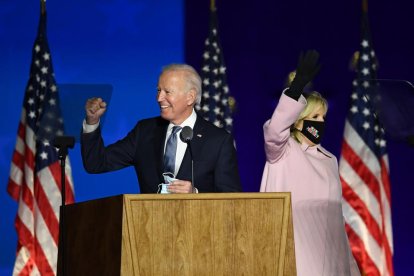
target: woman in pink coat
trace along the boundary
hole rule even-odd
[[[314,92],[305,98],[302,94],[303,88],[312,80],[319,70],[318,60],[319,54],[315,51],[309,51],[300,57],[295,77],[290,87],[284,91],[272,116],[264,125],[265,148],[267,161],[264,169],[260,192],[291,192],[297,275],[302,276],[309,275],[322,276],[360,275],[358,268],[351,253],[345,229],[341,203],[342,196],[337,161],[335,156],[321,146],[320,141],[323,134],[325,116],[328,108],[326,100],[318,93]]]

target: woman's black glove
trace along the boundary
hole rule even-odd
[[[310,82],[311,82],[318,73],[320,69],[320,65],[318,62],[319,57],[319,53],[315,50],[307,50],[304,55],[302,51],[299,58],[295,77],[291,84],[289,88],[285,93],[288,96],[296,100],[298,100],[303,91],[304,87]]]

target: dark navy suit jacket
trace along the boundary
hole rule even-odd
[[[117,170],[129,166],[134,166],[137,174],[141,193],[156,193],[158,189],[158,184],[163,183],[163,153],[167,129],[169,122],[159,117],[140,120],[125,138],[105,147],[101,135],[100,128],[90,133],[82,133],[81,138],[81,148],[83,164],[88,173],[102,173]],[[208,122],[198,115],[193,131],[194,135],[191,144],[194,162],[194,183],[199,192],[241,192],[241,187],[236,154],[232,135]],[[182,180],[191,180],[191,159],[188,146],[176,178]]]

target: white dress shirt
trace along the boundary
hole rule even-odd
[[[177,146],[175,164],[174,176],[176,176],[178,172],[182,162],[185,152],[187,148],[187,143],[183,142],[180,138],[180,136],[181,130],[179,130],[176,135],[177,135]],[[197,116],[194,109],[193,109],[192,113],[183,123],[178,126],[182,127],[182,128],[186,126],[191,127],[191,129],[193,129],[197,118]],[[164,145],[164,154],[165,152],[166,144],[172,132],[172,129],[175,125],[171,123],[168,125],[166,137]]]

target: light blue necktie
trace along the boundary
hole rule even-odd
[[[164,172],[170,172],[174,174],[175,176],[175,162],[177,146],[177,135],[176,135],[182,128],[179,126],[175,126],[172,128],[172,132],[167,142],[164,157]]]

